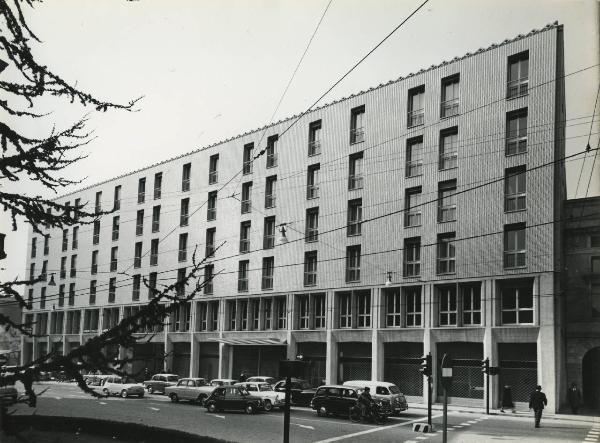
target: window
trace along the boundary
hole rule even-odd
[[[357,199],[348,201],[348,219],[347,236],[356,236],[361,235],[362,208],[362,199]]]
[[[65,290],[65,285],[63,284],[59,285],[58,303],[59,307],[63,307],[64,306]]]
[[[100,220],[96,220],[94,221],[93,230],[93,245],[97,245],[99,243],[100,235]]]
[[[70,306],[74,306],[75,302],[75,283],[70,283],[69,286],[68,305]]]
[[[250,252],[250,239],[251,225],[251,221],[245,221],[240,224],[240,244],[239,249],[240,253],[246,253]]]
[[[208,295],[213,293],[213,288],[214,288],[213,284],[214,272],[214,265],[210,264],[206,264],[204,268],[204,273],[203,290],[204,294]]]
[[[32,238],[31,247],[31,258],[35,258],[36,256],[37,238],[35,237]]]
[[[63,252],[68,250],[68,229],[64,229],[62,234],[62,250]]]
[[[209,184],[212,184],[217,183],[218,179],[218,170],[219,154],[215,154],[210,157],[209,162]]]
[[[42,264],[42,269],[40,277],[42,280],[46,281],[47,277],[47,269],[48,261],[46,260],[44,260]]]
[[[216,228],[210,228],[206,230],[205,254],[206,257],[213,257],[214,255],[215,250],[216,232]]]
[[[271,176],[266,178],[265,199],[265,208],[272,208],[276,207],[276,190],[277,176]]]
[[[317,251],[309,251],[305,252],[304,265],[304,286],[313,286],[317,284]]]
[[[352,328],[352,293],[342,293],[338,295],[339,307],[339,328]]]
[[[160,227],[160,214],[161,206],[159,205],[153,207],[152,218],[152,233],[155,233],[159,231]]]
[[[445,234],[438,234],[437,241],[438,239],[437,250],[437,274],[446,274],[455,273],[455,233],[447,233]]]
[[[78,238],[79,226],[75,226],[74,228],[73,226],[72,237],[72,249],[78,249]]]
[[[298,323],[298,329],[309,329],[310,311],[310,295],[299,295],[298,298],[298,310],[299,314]]]
[[[421,326],[422,311],[421,302],[421,287],[410,287],[408,288],[403,288],[405,296],[406,308],[406,327],[416,327]]]
[[[527,51],[508,57],[508,75],[507,94],[507,98],[512,98],[528,94],[528,51]]]
[[[188,226],[189,220],[189,198],[185,198],[181,200],[180,209],[180,226],[183,227]]]
[[[120,209],[121,199],[121,185],[116,185],[114,191],[114,204],[113,206],[114,210],[118,210]]]
[[[75,200],[74,213],[74,220],[77,222],[79,219],[81,208],[82,210],[81,200],[80,198],[76,198]]]
[[[441,132],[440,137],[439,170],[445,170],[455,168],[457,167],[458,143],[458,128],[455,127]]]
[[[154,200],[159,199],[161,198],[162,186],[162,173],[160,172],[155,174],[154,179]]]
[[[72,278],[76,277],[77,260],[77,256],[76,254],[71,256],[70,269],[70,277]]]
[[[251,212],[251,200],[252,186],[252,182],[247,182],[242,184],[241,203],[241,213],[243,214]]]
[[[64,312],[53,312],[51,313],[50,324],[50,334],[63,334],[64,320]]]
[[[254,144],[253,143],[249,143],[244,146],[243,151],[243,175],[251,174],[252,172],[253,152],[254,148]]]
[[[596,256],[592,256],[591,259],[590,297],[591,303],[591,315],[594,319],[600,317],[600,257]],[[594,247],[594,235],[591,239],[592,243],[592,247]]]
[[[101,212],[102,210],[102,191],[97,191],[95,195],[95,213],[97,214]]]
[[[276,299],[277,311],[277,329],[287,329],[287,318],[286,301],[286,297],[279,297]]]
[[[99,251],[97,250],[93,251],[92,250],[91,267],[91,273],[92,275],[96,275],[98,270],[98,255]]]
[[[66,278],[66,265],[67,257],[61,257],[60,272],[60,278],[62,279]],[[34,273],[34,264],[31,264],[30,271],[30,279],[34,279],[33,278],[32,274]]]
[[[505,212],[517,211],[526,209],[526,166],[520,166],[520,167],[508,169],[505,172]]]
[[[423,159],[423,140],[421,136],[416,138],[410,139],[407,142],[406,165],[406,178],[414,177],[422,175]]]
[[[267,139],[266,160],[266,167],[269,168],[277,166],[277,153],[278,135],[273,135],[275,136],[271,136]]]
[[[240,300],[240,305],[239,303],[240,310],[241,330],[247,330],[248,328],[248,300]]]
[[[442,79],[442,91],[441,114],[442,118],[453,116],[459,114],[459,74],[458,74]]]
[[[151,299],[155,297],[155,293],[157,286],[157,272],[151,272],[150,274],[149,272],[148,285],[148,298]]]
[[[70,201],[66,201],[64,205],[64,213],[66,217],[71,217],[71,208]]]
[[[357,298],[357,306],[358,310],[357,321],[357,326],[360,328],[367,328],[371,326],[371,296],[369,292],[364,293],[358,293]]]
[[[420,247],[421,249],[420,237],[413,238],[408,238],[404,240],[404,277],[416,277],[420,275]]]
[[[191,167],[191,162],[183,165],[182,170],[182,192],[186,192],[190,190]]]
[[[457,314],[458,316],[457,300],[456,285],[438,288],[439,306],[439,325],[442,326],[457,325]]]
[[[140,297],[141,281],[141,275],[137,274],[133,276],[132,295],[132,301],[139,301]]]
[[[252,329],[255,330],[259,330],[260,314],[260,304],[259,300],[256,299],[251,301],[252,323]]]
[[[32,309],[33,305],[34,291],[35,290],[31,288],[29,289],[28,290],[27,307],[28,309]]]
[[[197,331],[209,331],[208,324],[208,303],[204,302],[199,302],[197,305]]]
[[[119,216],[115,216],[113,217],[112,230],[112,241],[117,241],[119,238],[119,224],[120,218]]]
[[[270,249],[274,248],[275,244],[275,217],[274,216],[270,217],[266,217],[264,220],[264,228],[263,245],[263,249]]]
[[[151,241],[150,256],[150,266],[157,266],[158,264],[158,255],[159,239],[152,239]]]
[[[525,286],[509,287],[503,287],[501,291],[502,320],[502,324],[531,324],[534,322],[533,311],[533,294],[531,285],[523,285]]]
[[[519,110],[507,114],[506,133],[506,155],[511,155],[523,153],[527,152],[527,129],[528,111],[527,108]]]
[[[319,176],[320,164],[315,164],[317,165],[312,165],[308,167],[307,180],[307,199],[314,199],[319,197]]]
[[[356,282],[360,281],[360,267],[361,245],[355,245],[353,246],[348,246],[346,256],[346,282]]]
[[[50,236],[51,235],[47,234],[45,235],[44,236],[43,256],[44,254],[45,256],[49,254],[49,244]]]
[[[217,191],[213,191],[208,193],[207,208],[207,221],[212,221],[216,220],[217,214]]]
[[[109,286],[108,303],[114,303],[116,298],[116,279],[117,278],[113,277],[109,279]]]
[[[480,285],[468,285],[461,288],[462,290],[462,311],[463,325],[467,326],[474,325],[481,325],[481,300]]]
[[[84,333],[88,332],[97,332],[99,325],[99,309],[86,309],[84,312],[84,324],[83,331]]]
[[[320,120],[310,123],[309,130],[308,156],[312,156],[317,155],[321,153],[321,134],[322,124],[321,120]]]
[[[365,105],[358,107],[351,110],[350,135],[350,143],[353,144],[363,142],[365,138],[364,122],[365,112]]]
[[[505,226],[504,233],[504,268],[508,269],[524,267],[526,266],[526,229],[525,225],[520,223],[520,224],[509,225]]]
[[[348,189],[350,190],[363,189],[363,152],[358,153],[354,154],[349,157],[349,176]]]
[[[326,301],[325,294],[318,294],[314,296],[315,325],[315,329],[324,329],[326,325],[325,320],[326,322]]]
[[[96,301],[97,282],[96,280],[92,280],[90,281],[89,300],[89,304],[91,305],[95,305]]]
[[[229,330],[231,330],[235,331],[237,326],[237,303],[234,299],[234,301],[230,301],[228,302],[229,312]]]
[[[187,252],[188,234],[186,233],[181,233],[179,236],[178,258],[179,263],[180,262],[185,262],[187,259]]]
[[[111,272],[116,272],[117,268],[117,263],[118,247],[112,247],[111,250],[110,269]]]
[[[262,276],[262,289],[265,290],[273,289],[274,265],[274,257],[263,257]]]
[[[30,266],[29,280],[35,280],[35,263],[31,263]],[[64,276],[62,276],[63,270],[61,267],[61,278],[64,278]],[[66,257],[63,257],[65,261],[66,263]]]
[[[413,188],[406,189],[405,206],[405,227],[412,227],[421,225],[421,219],[422,209],[421,205],[422,189],[421,187],[417,187]]]
[[[176,293],[177,297],[185,297],[185,289],[186,283],[185,285],[186,277],[186,268],[179,268],[177,272],[176,289]]]
[[[456,180],[452,180],[450,181],[438,183],[438,223],[453,221],[457,220],[456,219]]]
[[[138,179],[138,193],[137,198],[138,204],[141,204],[145,202],[146,177],[145,179],[145,177]]]
[[[386,291],[386,327],[401,327],[401,295],[398,289],[391,291]]]
[[[416,88],[409,90],[408,95],[408,127],[418,126],[424,124],[424,99],[425,87],[421,86]]]
[[[318,241],[318,225],[319,207],[311,208],[306,210],[306,223],[305,242],[313,242]]]
[[[239,262],[238,271],[238,292],[248,292],[248,284],[249,264],[249,260],[243,260]]]

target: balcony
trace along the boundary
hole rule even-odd
[[[187,259],[187,249],[180,249],[178,252],[178,261],[181,262],[185,262]]]
[[[441,222],[446,222],[455,221],[456,219],[456,206],[454,203],[453,205],[449,205],[441,206],[438,207],[438,222],[443,223]]]
[[[246,253],[250,252],[250,240],[248,239],[243,239],[241,240],[240,241],[240,245],[239,252],[242,253]]]
[[[507,98],[513,98],[525,95],[527,95],[528,91],[528,77],[527,77],[507,82]]]
[[[412,127],[422,125],[424,124],[424,112],[423,108],[418,110],[408,112],[408,127]]]
[[[271,154],[267,154],[266,167],[269,168],[277,166],[277,154],[273,153]]]
[[[421,215],[422,215],[421,211],[409,211],[405,213],[405,227],[411,227],[420,226],[421,224]]]
[[[251,200],[242,200],[241,203],[241,213],[243,214],[252,212],[251,211]]]
[[[349,190],[353,190],[362,189],[363,187],[363,176],[361,175],[351,175],[350,177],[349,175],[348,188]]]
[[[140,236],[143,235],[143,224],[137,224],[136,227],[136,236]]]
[[[455,168],[457,167],[457,152],[448,152],[450,153],[445,153],[440,155],[439,162],[439,169],[441,170],[445,170]]]
[[[319,140],[313,140],[315,141],[310,141],[308,145],[308,156],[312,156],[319,155],[321,152],[321,141]]]
[[[218,179],[218,172],[216,171],[210,171],[209,174],[209,184],[213,184],[217,183]]]
[[[272,194],[268,194],[266,195],[265,196],[265,208],[272,208],[276,207],[276,196]]]
[[[188,178],[182,180],[182,192],[186,192],[190,190],[190,179]]]
[[[252,172],[252,164],[253,164],[251,160],[247,160],[243,162],[243,175],[251,174]]]
[[[457,98],[455,99],[447,100],[442,102],[441,105],[441,117],[444,118],[454,116],[454,115],[458,115],[459,111],[459,99]]]
[[[520,250],[518,251],[512,251],[504,252],[504,268],[507,269],[518,268],[522,268],[526,266],[526,250]]]
[[[207,210],[207,221],[212,221],[216,220],[216,208],[212,207],[211,209],[210,206]]]
[[[417,160],[407,161],[406,166],[406,177],[409,178],[418,176],[422,175],[422,169],[423,163],[422,159]]]
[[[361,128],[355,128],[351,129],[350,134],[350,143],[353,144],[357,143],[364,142],[365,138],[365,132],[363,127],[359,127]]]
[[[308,242],[314,242],[318,241],[318,228],[309,228],[306,230],[305,241]]]
[[[308,185],[307,188],[307,199],[314,199],[319,197],[319,186],[317,185]]]
[[[506,155],[511,155],[523,153],[527,152],[527,135],[524,136],[514,137],[506,139]]]

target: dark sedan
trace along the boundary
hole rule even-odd
[[[237,410],[246,412],[248,414],[252,414],[264,408],[264,404],[261,398],[250,394],[243,386],[228,386],[226,387],[218,387],[213,392],[206,400],[204,404],[209,412],[215,413],[214,412],[226,410]]]
[[[302,379],[292,378],[291,381],[291,400],[292,404],[303,406],[308,406],[316,393],[316,389],[311,387],[308,381]],[[284,379],[274,385],[274,391],[285,394],[286,382]]]

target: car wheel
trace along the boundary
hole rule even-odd
[[[169,397],[170,397],[171,402],[175,403],[179,401],[177,394],[173,393],[171,393]]]
[[[208,404],[207,407],[208,412],[214,413],[217,412],[217,408],[215,403],[213,402],[212,402]]]
[[[326,407],[322,405],[323,406],[319,406],[317,410],[317,415],[321,417],[326,417],[328,413],[328,412]]]
[[[266,412],[269,412],[273,410],[273,406],[270,400],[265,400],[264,404],[264,408]]]
[[[140,399],[144,397],[144,393],[140,393],[139,396]]]
[[[149,386],[148,385],[147,390],[149,394],[153,394],[154,390],[152,386]]]
[[[203,406],[207,397],[207,396],[203,394],[201,395],[197,398],[197,400],[199,403],[199,404]]]
[[[108,390],[109,389],[104,388],[102,391],[104,395],[109,396],[110,394]]]
[[[253,414],[255,411],[254,405],[252,404],[247,404],[245,408],[245,412],[248,414]]]
[[[127,390],[123,389],[125,390],[122,390],[120,394],[122,398],[126,398],[128,397],[128,393]]]

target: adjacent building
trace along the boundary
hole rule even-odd
[[[209,257],[203,268],[204,276],[212,279],[194,299],[132,350],[107,349],[107,353],[127,352],[136,359],[133,369],[170,370],[182,375],[235,377],[241,373],[277,376],[278,360],[302,355],[308,363],[306,378],[315,384],[353,379],[383,379],[396,382],[412,401],[425,401],[426,386],[419,370],[422,355],[431,352],[434,360],[434,401],[440,396],[438,363],[446,352],[455,360],[451,403],[482,405],[486,390],[480,362],[486,358],[502,372],[490,380],[493,405],[499,401],[500,386],[511,384],[516,402],[524,402],[535,385],[543,384],[552,410],[557,408],[565,391],[561,334],[561,220],[564,197],[564,128],[563,29],[553,24],[375,87],[306,113],[61,197],[61,203],[115,211],[92,224],[30,236],[28,274],[54,274],[57,286],[37,284],[28,289],[33,309],[24,314],[46,338],[24,338],[22,358],[26,361],[54,349],[64,353],[134,312],[149,299],[144,279],[156,287],[176,281],[191,267],[192,255]],[[284,231],[288,242],[277,242]]]

